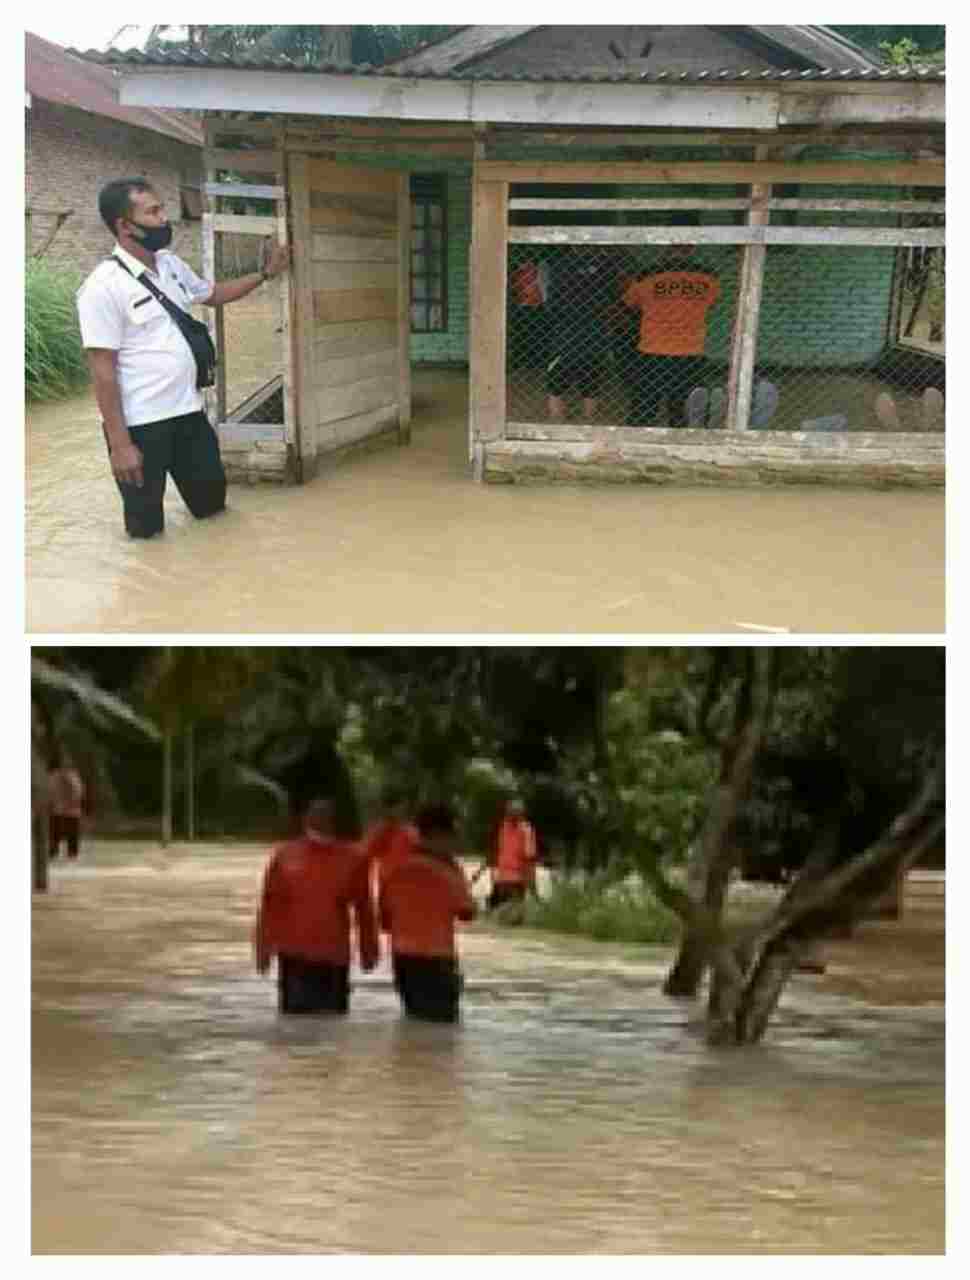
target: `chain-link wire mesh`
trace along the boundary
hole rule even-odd
[[[507,415],[510,422],[714,428],[727,426],[728,383],[742,253],[740,245],[681,245],[513,244],[509,249]],[[785,431],[938,431],[943,430],[945,293],[945,260],[943,248],[900,249],[883,245],[771,245],[766,248],[749,427]]]
[[[677,246],[511,246],[509,266],[508,365],[508,415],[511,421],[562,421],[653,426],[704,425],[688,400],[696,387],[714,389],[726,379],[736,294],[737,252],[733,246],[705,246],[703,250]]]
[[[944,278],[941,249],[903,250],[880,246],[771,246],[767,248],[758,332],[753,426],[770,425],[757,419],[771,401],[770,429],[814,431],[942,431],[945,382],[943,343]]]

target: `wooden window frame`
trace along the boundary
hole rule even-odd
[[[446,174],[413,174],[411,180],[410,200],[411,220],[411,247],[409,277],[409,327],[412,334],[436,334],[448,332],[449,323],[448,276],[448,183]],[[419,251],[415,248],[415,232],[432,229],[429,210],[433,206],[441,207],[440,229],[441,235],[440,262],[440,298],[427,295],[423,299],[415,296],[415,278],[423,278],[429,282],[433,278],[430,272],[415,272],[415,260]],[[416,326],[413,319],[413,306],[421,303],[427,308],[429,323],[424,326]],[[441,324],[430,325],[430,312],[432,303],[441,303]],[[428,249],[424,251],[427,262]]]

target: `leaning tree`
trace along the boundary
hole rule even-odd
[[[693,996],[709,973],[708,1036],[713,1043],[750,1043],[761,1038],[790,975],[818,941],[865,918],[895,879],[941,842],[945,828],[944,653],[932,648],[782,650],[763,648],[698,651],[683,682],[684,734],[710,743],[718,764],[688,852],[686,884],[668,875],[664,833],[646,833],[638,845],[640,870],[657,895],[683,922],[682,944],[665,986],[667,994]],[[725,911],[729,883],[743,862],[755,787],[769,775],[774,781],[787,770],[789,802],[799,805],[809,837],[797,860],[793,881],[774,909],[754,921],[731,922]],[[647,724],[643,736],[656,735],[657,724]]]

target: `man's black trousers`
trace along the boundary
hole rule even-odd
[[[133,538],[147,538],[161,532],[164,526],[163,501],[167,477],[169,473],[193,517],[203,518],[217,514],[225,509],[226,479],[219,451],[218,438],[203,411],[127,428],[131,439],[141,452],[143,459],[143,483],[141,487],[117,481],[123,503],[126,532]]]
[[[394,984],[399,994],[405,1012],[408,1016],[425,1021],[452,1023],[459,1021],[460,998],[463,982],[454,957],[438,956],[429,957],[395,953],[393,957]]]
[[[309,961],[297,956],[280,954],[278,958],[278,977],[279,1011],[284,1014],[326,1013],[347,1014],[349,1007],[349,967]]]

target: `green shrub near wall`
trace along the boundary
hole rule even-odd
[[[27,400],[36,402],[68,396],[88,381],[88,368],[81,342],[74,296],[81,282],[81,274],[43,260],[27,260],[25,271],[25,390]]]

